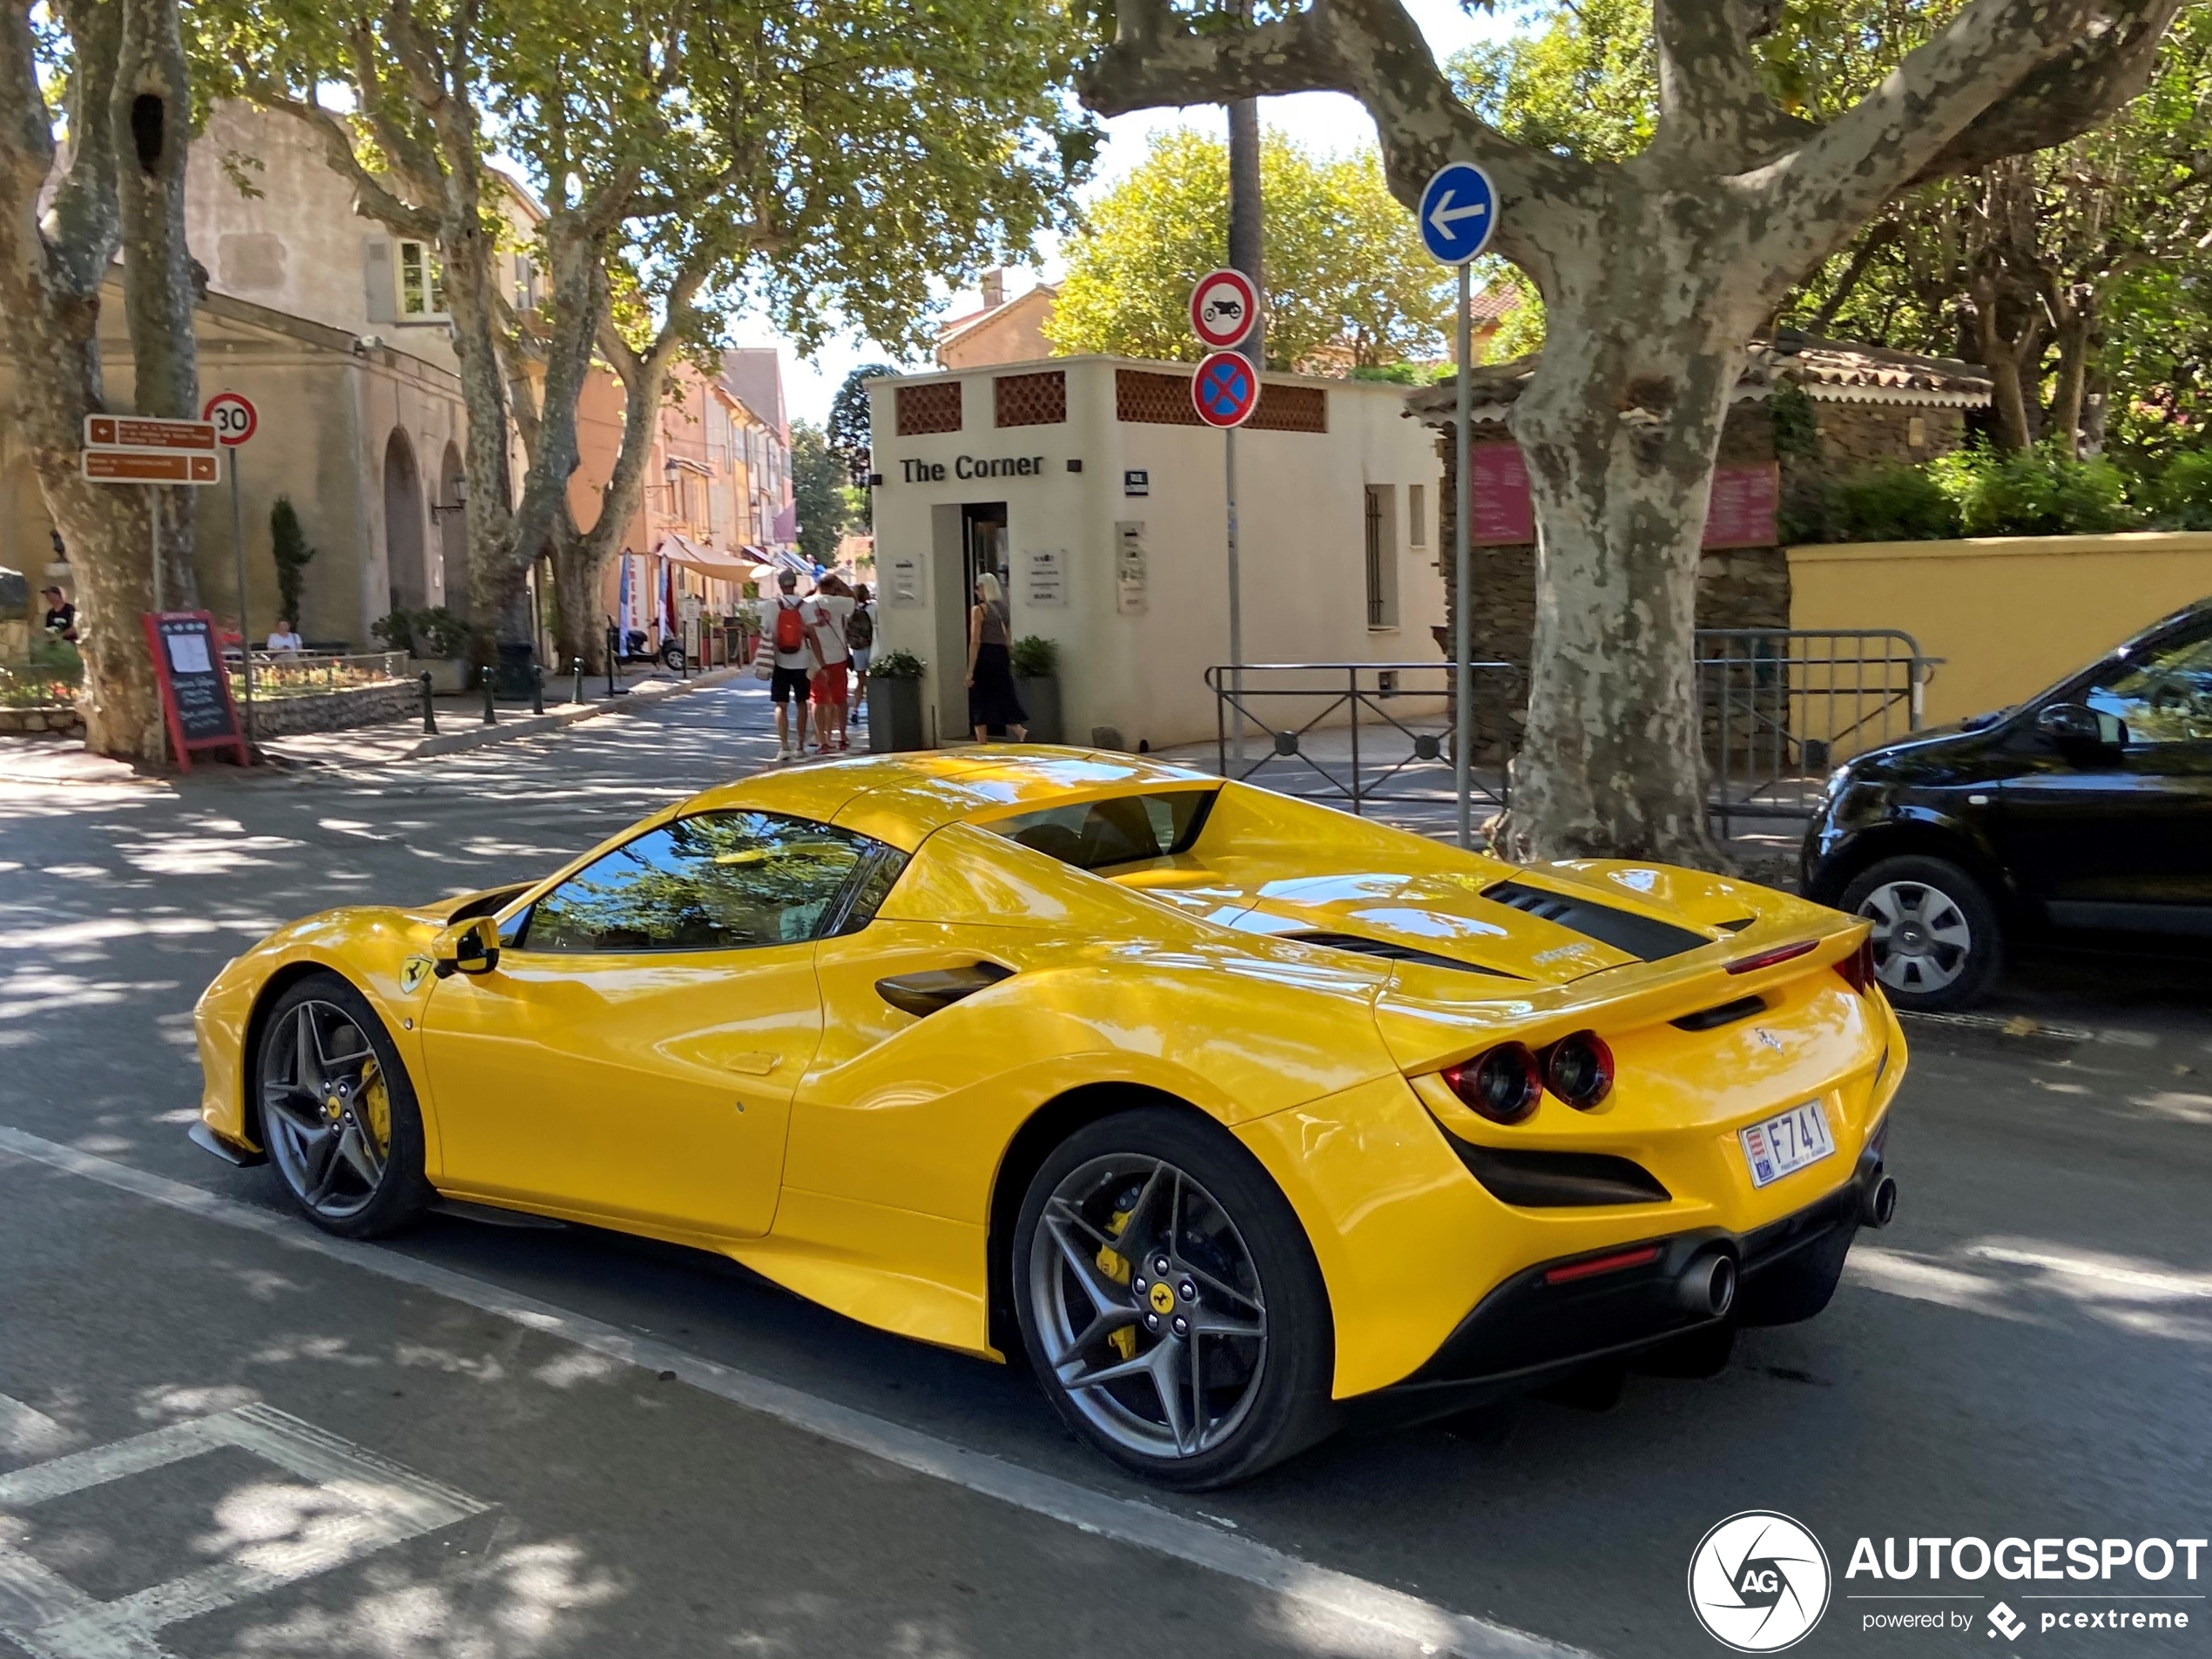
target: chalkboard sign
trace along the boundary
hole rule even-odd
[[[193,750],[230,749],[239,765],[250,765],[250,756],[241,733],[212,617],[205,611],[148,613],[144,619],[169,734],[182,771],[189,772]]]

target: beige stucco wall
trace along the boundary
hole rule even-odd
[[[1124,366],[1188,376],[1190,368],[1088,357],[873,382],[873,464],[887,480],[874,493],[881,644],[911,648],[931,664],[925,699],[948,737],[960,735],[942,716],[961,708],[965,592],[941,590],[933,567],[940,508],[1003,500],[1008,507],[1014,634],[1040,634],[1060,643],[1065,731],[1081,742],[1099,725],[1117,728],[1129,747],[1212,739],[1217,718],[1204,670],[1228,661],[1224,435],[1207,428],[1119,421],[1116,415],[1115,368]],[[1402,415],[1402,388],[1269,375],[1268,380],[1325,387],[1328,402],[1326,434],[1245,430],[1237,436],[1245,661],[1437,662],[1431,631],[1444,617],[1441,578],[1435,569],[1437,461],[1430,433]],[[1398,625],[1376,631],[1366,624],[1364,555],[1366,486],[1392,489]],[[993,374],[1061,368],[1068,374],[1068,421],[1058,425],[995,428]],[[894,414],[896,386],[956,378],[968,381],[961,433],[899,438]],[[1116,524],[1141,522],[1147,570],[1143,610],[1124,614],[1118,598]],[[1065,550],[1067,603],[1055,608],[1027,603],[1023,553],[1036,549]],[[1038,458],[1037,475],[959,480],[954,468],[961,456]],[[1425,544],[1410,543],[1406,486],[1423,487]],[[914,559],[921,586],[915,604],[899,602],[896,563]],[[906,482],[903,461],[944,463],[943,482]],[[1147,471],[1150,494],[1125,495],[1125,470]]]
[[[1925,691],[1924,720],[1933,725],[2018,702],[2051,684],[2165,615],[2212,593],[2212,533],[2133,533],[2104,536],[2021,537],[1793,548],[1789,552],[1792,594],[1791,626],[1802,630],[1898,628],[1914,636],[1923,653],[1945,659]]]
[[[1051,288],[1040,286],[1003,305],[939,347],[936,354],[941,366],[953,370],[1033,361],[1050,355],[1052,348],[1042,333],[1042,325],[1051,314],[1055,295]]]

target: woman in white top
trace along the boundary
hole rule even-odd
[[[292,618],[279,618],[275,630],[267,636],[265,649],[269,653],[298,653],[304,648],[301,637],[295,631]]]
[[[822,577],[815,592],[802,607],[809,657],[810,697],[814,707],[818,753],[847,747],[849,646],[846,638],[846,624],[854,610],[854,598],[843,581],[833,574]]]

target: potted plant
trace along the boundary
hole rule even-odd
[[[893,648],[876,656],[870,665],[868,726],[870,750],[875,752],[916,750],[928,747],[923,718],[921,688],[926,663],[909,650]]]
[[[467,690],[469,676],[469,625],[444,606],[414,612],[409,623],[410,677],[417,677],[427,671],[431,675],[434,691],[455,695]]]
[[[1056,641],[1030,634],[1015,641],[1008,652],[1019,699],[1029,715],[1028,728],[1030,741],[1045,744],[1059,744],[1064,741],[1059,685],[1057,677],[1059,650]]]

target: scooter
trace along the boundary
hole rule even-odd
[[[606,631],[607,649],[614,660],[625,666],[657,661],[671,671],[682,672],[685,664],[685,654],[680,640],[673,637],[665,639],[658,652],[648,649],[648,634],[644,630],[629,630],[625,638],[610,621]]]

